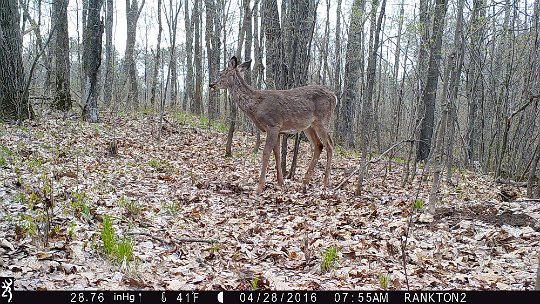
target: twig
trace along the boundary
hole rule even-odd
[[[540,198],[522,198],[524,199],[520,199],[512,201],[513,202],[518,202],[516,203],[523,202],[540,202]]]
[[[213,244],[218,242],[215,240],[211,240],[195,238],[173,238],[170,240],[178,242],[195,242]],[[141,235],[149,237],[164,243],[170,244],[171,242],[165,240],[152,234],[145,232],[129,232],[126,234],[131,235]]]
[[[366,168],[371,164],[379,162],[385,155],[391,151],[396,147],[403,143],[409,142],[413,142],[416,140],[412,140],[408,139],[409,140],[403,140],[399,142],[394,144],[376,158],[369,161],[365,164],[365,168]],[[356,174],[362,167],[362,165],[357,166],[357,167],[334,188],[334,192],[336,190],[342,189],[341,188],[344,184],[346,182]]]
[[[410,286],[409,283],[407,270],[406,266],[407,266],[406,252],[409,235],[409,233],[413,225],[413,217],[417,210],[413,207],[411,207],[412,210],[410,211],[406,229],[404,235],[401,236],[400,241],[402,256],[402,264],[403,266],[407,290],[410,290]],[[420,182],[417,189],[415,197],[415,201],[418,200],[423,181],[424,181],[424,177],[427,170],[424,169],[420,178]]]
[[[196,242],[212,244],[217,243],[217,241],[215,240],[200,239],[194,238],[175,238],[174,240],[178,241],[179,242]]]

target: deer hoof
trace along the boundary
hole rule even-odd
[[[259,184],[255,190],[255,192],[259,194],[262,193],[264,186],[260,186]]]

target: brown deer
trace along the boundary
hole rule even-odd
[[[324,185],[328,186],[330,177],[333,148],[333,143],[328,131],[329,122],[336,105],[337,98],[330,90],[323,86],[313,85],[285,90],[257,90],[246,83],[240,73],[251,66],[251,60],[238,65],[237,58],[233,56],[224,70],[220,72],[217,80],[209,85],[211,89],[228,89],[241,110],[245,112],[260,130],[267,133],[266,142],[263,151],[259,182],[256,191],[259,193],[263,191],[270,154],[273,150],[276,161],[277,181],[279,186],[283,186],[283,177],[280,164],[280,134],[304,131],[313,148],[313,156],[303,180],[303,186],[304,192],[313,174],[314,168],[317,163],[323,148],[327,149],[327,160],[324,181]]]

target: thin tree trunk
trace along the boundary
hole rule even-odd
[[[127,27],[125,57],[125,67],[126,81],[130,84],[128,91],[126,105],[131,104],[136,110],[139,106],[139,98],[137,72],[134,51],[135,47],[137,22],[146,0],[142,0],[140,7],[139,8],[137,0],[126,0],[126,17]]]
[[[201,10],[200,8],[201,4],[201,0],[194,0],[194,8],[192,16],[192,20],[195,40],[194,41],[194,46],[195,50],[194,54],[195,72],[195,88],[193,106],[193,113],[197,115],[203,115],[202,94],[202,79],[203,75],[202,66],[202,55],[201,32]]]
[[[153,110],[154,108],[156,96],[156,91],[158,79],[158,70],[161,62],[161,43],[162,29],[161,8],[162,4],[162,0],[158,0],[157,18],[158,20],[158,33],[157,40],[156,53],[153,71],[152,76],[152,81],[151,90],[150,103]]]
[[[368,59],[366,91],[363,102],[362,117],[362,131],[360,144],[361,148],[361,170],[359,170],[359,176],[355,192],[356,195],[360,195],[363,189],[363,182],[367,173],[367,166],[366,168],[369,150],[369,144],[370,134],[372,130],[370,126],[372,115],[371,109],[376,71],[376,66],[377,54],[379,49],[380,35],[383,17],[385,16],[386,0],[382,0],[381,7],[376,24],[376,29],[370,34],[375,37],[369,39],[374,41]],[[374,27],[375,17],[378,5],[376,0],[372,2],[372,28]]]
[[[97,104],[99,92],[97,85],[97,77],[101,61],[103,24],[100,19],[100,12],[103,0],[89,0],[88,7],[88,11],[86,23],[87,27],[85,31],[84,30],[85,35],[83,39],[84,50],[83,51],[83,68],[85,72],[83,96],[85,104],[83,111],[83,116],[86,121],[93,122],[99,122]]]
[[[334,56],[335,62],[333,82],[333,86],[337,99],[336,112],[334,122],[335,135],[335,139],[339,142],[339,137],[343,135],[341,132],[340,127],[341,126],[340,121],[341,117],[340,116],[339,110],[341,107],[341,43],[341,6],[342,0],[338,0],[336,10],[336,22],[335,43]]]
[[[356,106],[359,102],[359,87],[362,81],[361,74],[362,65],[361,60],[362,54],[361,50],[363,26],[362,18],[364,13],[365,0],[355,0],[352,7],[346,54],[344,81],[344,93],[338,110],[339,114],[336,123],[336,136],[337,142],[346,144],[347,147],[355,147],[354,131],[353,127],[354,123],[354,114]],[[374,6],[376,8],[376,2],[373,2]],[[375,22],[373,19],[373,27]]]
[[[114,11],[113,0],[106,0],[106,8],[105,31],[106,38],[105,47],[105,60],[106,64],[105,69],[104,96],[104,104],[107,105],[112,104],[113,82],[114,78],[113,59],[114,61],[113,54],[112,36],[113,34],[113,13]]]
[[[56,79],[55,94],[53,108],[67,112],[71,107],[70,84],[70,68],[69,45],[68,27],[67,12],[68,0],[58,0],[53,3],[54,17],[56,32],[55,47]]]
[[[193,62],[193,31],[191,26],[192,22],[189,15],[189,1],[185,0],[184,5],[184,19],[185,23],[186,43],[186,61],[187,73],[185,77],[185,89],[186,93],[184,98],[183,107],[184,111],[188,109],[188,105],[192,106],[194,102]],[[192,15],[193,18],[193,12]]]
[[[430,148],[434,126],[435,103],[439,76],[439,69],[441,56],[442,38],[447,5],[447,0],[436,0],[433,27],[432,43],[430,47],[430,54],[426,84],[422,99],[423,113],[423,117],[420,134],[417,155],[417,161],[427,160],[430,152]]]

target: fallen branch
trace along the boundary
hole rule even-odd
[[[194,238],[175,238],[174,240],[178,241],[179,242],[196,242],[212,244],[217,243],[217,241],[215,240],[200,239]]]
[[[412,140],[408,139],[409,140],[403,140],[399,142],[394,144],[376,158],[371,160],[366,163],[364,168],[367,169],[367,167],[371,164],[377,163],[378,162],[387,154],[395,148],[401,144],[408,142],[413,142],[416,140]],[[333,190],[339,190],[344,184],[346,182],[354,176],[362,167],[362,165],[358,165],[349,175],[349,176],[345,177]]]
[[[540,198],[524,198],[522,199],[515,200],[512,202],[516,203],[523,202],[540,202]]]
[[[211,240],[195,238],[172,238],[172,241],[181,242],[179,243],[186,242],[195,242],[213,244],[218,242],[215,240]],[[171,242],[165,240],[152,234],[145,232],[129,232],[128,235],[140,235],[149,237],[164,243],[170,244]]]

